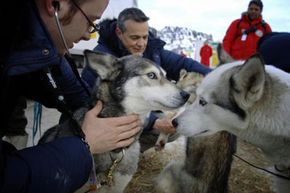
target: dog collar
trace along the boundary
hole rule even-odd
[[[112,164],[106,174],[102,180],[101,178],[99,182],[97,182],[96,188],[98,189],[105,185],[109,186],[113,185],[114,181],[114,179],[113,174],[115,170],[119,164],[123,159],[126,153],[125,149],[123,147],[122,150],[120,153],[114,153],[110,152],[110,156],[112,161]],[[114,158],[115,157],[117,158]]]

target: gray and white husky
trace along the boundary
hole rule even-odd
[[[115,117],[130,114],[138,114],[141,120],[144,123],[150,111],[159,110],[171,110],[184,105],[190,95],[177,87],[177,86],[166,79],[164,72],[160,67],[156,65],[151,61],[138,56],[131,55],[120,58],[107,54],[87,50],[84,52],[87,64],[91,69],[99,75],[99,80],[92,98],[91,106],[94,106],[97,100],[103,101],[103,108],[99,116],[102,117]],[[122,151],[113,151],[105,153],[93,155],[95,163],[97,182],[98,188],[95,192],[108,193],[122,193],[132,178],[137,169],[138,165],[140,149],[140,145],[137,137],[136,141]],[[71,132],[65,124],[62,124],[45,133],[41,141],[44,142],[51,140],[56,137],[66,136]],[[85,114],[89,109],[89,107],[83,107],[75,112],[74,116],[77,120],[78,124],[81,125]]]
[[[194,103],[186,108],[186,110],[177,117],[174,121],[177,126],[177,132],[187,136],[206,135],[224,130],[230,132],[256,146],[262,149],[265,154],[276,166],[284,175],[289,177],[290,159],[290,75],[287,73],[269,65],[264,65],[262,58],[258,55],[254,55],[245,62],[236,62],[223,65],[217,68],[207,75],[197,89],[197,97]],[[277,184],[277,192],[289,192],[290,188],[290,181],[275,177]]]

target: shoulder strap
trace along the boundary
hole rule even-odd
[[[250,34],[248,33],[256,31],[258,25],[261,25],[263,28],[265,32],[266,30],[267,23],[263,20],[261,20],[258,24],[250,27],[249,29],[245,30],[245,32],[243,33]],[[237,24],[237,29],[241,28],[240,27],[241,20],[240,18]]]

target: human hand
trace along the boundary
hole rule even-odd
[[[100,118],[96,116],[101,112],[102,106],[102,102],[98,101],[95,107],[86,113],[84,121],[82,127],[83,132],[85,133],[86,139],[90,147],[90,151],[94,154],[103,153],[118,148],[125,147],[133,143],[135,139],[135,135],[141,130],[141,123],[139,119],[138,115],[132,115],[119,117],[105,118]]]
[[[173,126],[171,118],[165,117],[157,119],[156,120],[154,124],[153,127],[154,128],[166,134],[171,134],[176,132],[176,128]]]

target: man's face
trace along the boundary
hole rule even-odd
[[[133,20],[126,20],[125,23],[126,30],[127,31],[123,32],[117,27],[116,32],[117,35],[121,41],[124,47],[132,54],[139,55],[143,55],[144,52],[146,48],[148,41],[149,29],[148,22],[137,22]]]
[[[261,11],[260,7],[255,4],[251,4],[248,8],[248,16],[251,20],[255,20],[256,19],[261,15]]]
[[[109,2],[109,0],[89,0],[83,2],[79,7],[80,8],[75,7],[77,10],[75,14],[70,17],[70,22],[66,23],[65,22],[61,22],[64,17],[68,15],[71,11],[69,6],[75,6],[74,4],[70,5],[68,1],[60,1],[60,8],[57,12],[61,25],[61,29],[64,35],[64,38],[68,48],[72,48],[74,45],[74,43],[78,43],[81,40],[90,40],[90,34],[89,30],[90,26],[90,23],[101,17]],[[56,24],[54,14],[49,15],[49,18],[44,10],[41,10],[40,12],[50,34],[57,49],[59,54],[63,55],[67,51],[64,45],[59,31]],[[89,23],[88,19],[91,21]]]

